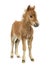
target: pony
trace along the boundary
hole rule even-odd
[[[34,58],[32,56],[32,49],[31,51],[32,47],[33,33],[33,27],[31,26],[38,27],[39,25],[37,18],[37,15],[35,10],[35,6],[31,7],[29,4],[24,14],[23,13],[23,17],[21,21],[16,21],[12,24],[11,33],[11,58],[13,58],[13,48],[15,43],[15,53],[17,57],[20,57],[18,53],[18,46],[21,39],[22,41],[22,45],[23,53],[22,60],[23,64],[25,62],[25,58],[26,56],[25,57],[26,49],[26,39],[28,42],[28,46],[29,52],[29,56],[32,62],[33,60],[34,62]]]

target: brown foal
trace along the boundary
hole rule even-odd
[[[26,40],[28,40],[28,46],[29,52],[29,56],[32,62],[33,60],[34,62],[34,57],[33,59],[31,50],[32,46],[33,34],[33,30],[32,26],[37,27],[39,26],[38,19],[37,21],[37,16],[35,10],[35,6],[32,7],[29,5],[26,10],[24,14],[23,15],[23,19],[20,21],[15,21],[12,26],[11,33],[11,58],[13,58],[13,48],[15,43],[15,53],[17,57],[21,57],[18,55],[18,45],[20,40],[22,40],[23,51],[22,62],[25,62],[25,58],[26,46]]]

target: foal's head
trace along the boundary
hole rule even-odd
[[[39,25],[37,18],[37,16],[35,10],[35,6],[32,7],[29,5],[26,10],[25,14],[23,16],[25,20],[25,22],[28,22],[35,27],[38,27]]]

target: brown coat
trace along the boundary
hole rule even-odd
[[[32,36],[33,34],[33,30],[31,26],[27,23],[22,21],[23,22],[19,21],[21,22],[18,21],[15,21],[12,27],[11,37],[13,34],[17,34],[15,35],[20,39],[24,38],[23,37],[27,39],[28,38]]]
[[[22,62],[25,62],[25,58],[26,44],[26,38],[28,40],[28,44],[29,52],[29,56],[31,60],[31,61],[35,61],[34,60],[32,56],[31,50],[32,46],[33,33],[33,29],[32,26],[37,27],[39,25],[38,22],[36,13],[34,9],[36,8],[34,7],[30,7],[30,5],[29,5],[26,10],[23,16],[23,19],[20,21],[15,21],[12,26],[11,33],[11,42],[12,46],[11,53],[11,57],[13,57],[13,47],[15,43],[15,53],[17,57],[19,57],[18,52],[18,46],[19,40],[22,40],[23,54],[22,58]]]

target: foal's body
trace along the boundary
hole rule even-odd
[[[38,23],[35,11],[34,12],[34,7],[32,7],[28,6],[28,7],[25,14],[23,16],[23,20],[21,21],[15,21],[12,26],[11,33],[11,38],[12,48],[11,53],[11,57],[13,57],[13,47],[15,43],[15,53],[17,57],[19,57],[18,52],[18,45],[20,40],[22,40],[23,50],[22,62],[25,62],[25,58],[26,44],[26,40],[28,40],[28,44],[29,52],[29,56],[32,61],[34,61],[33,57],[32,56],[31,50],[32,46],[33,32],[33,30],[32,25],[36,27],[38,26]]]
[[[28,24],[26,22],[22,21],[18,22],[20,21],[15,21],[12,27],[13,28],[12,31],[11,36],[15,34],[18,38],[19,40],[23,38],[28,39],[31,35],[32,37],[33,31],[32,27]]]

